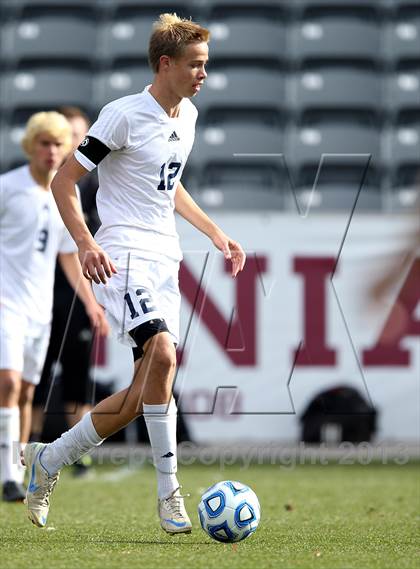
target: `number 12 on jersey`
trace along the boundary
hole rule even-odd
[[[174,181],[181,167],[181,162],[171,162],[167,165],[166,163],[162,164],[160,172],[160,183],[157,189],[160,191],[169,191],[173,190],[174,185]]]

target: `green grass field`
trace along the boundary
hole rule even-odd
[[[15,568],[134,568],[279,568],[418,568],[420,564],[420,547],[418,530],[420,493],[418,462],[405,465],[299,466],[294,469],[255,465],[245,470],[233,467],[220,471],[213,467],[182,467],[181,476],[184,488],[192,494],[186,504],[195,525],[192,535],[169,537],[159,527],[157,522],[154,472],[150,466],[133,471],[108,467],[97,468],[95,476],[85,481],[73,479],[69,470],[63,473],[53,497],[48,530],[37,529],[27,520],[24,506],[0,503],[0,565],[2,569]],[[202,491],[216,481],[225,479],[239,480],[250,485],[261,499],[262,519],[257,532],[248,539],[235,545],[220,544],[209,539],[200,528],[196,514],[196,506]]]

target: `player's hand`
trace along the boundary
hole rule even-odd
[[[90,321],[92,327],[96,334],[100,336],[108,336],[110,333],[110,326],[106,318],[104,309],[96,302],[93,302],[85,305],[85,309]]]
[[[83,274],[88,280],[92,280],[99,285],[101,283],[106,284],[107,278],[111,278],[112,274],[116,274],[117,271],[114,265],[105,251],[92,240],[92,241],[86,244],[82,243],[79,247],[78,254],[82,269]]]
[[[235,278],[239,272],[243,270],[246,259],[246,255],[240,244],[229,237],[221,231],[218,231],[212,238],[213,243],[224,255],[226,259],[230,259],[232,263],[232,277]]]

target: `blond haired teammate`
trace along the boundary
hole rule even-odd
[[[82,275],[76,252],[77,248],[64,225],[50,190],[51,180],[71,147],[71,128],[66,118],[55,112],[42,112],[32,116],[28,122],[22,144],[30,163],[0,176],[0,264],[1,268],[0,291],[0,467],[4,501],[18,501],[24,499],[23,476],[13,458],[13,442],[27,443],[30,432],[32,402],[35,386],[39,381],[49,341],[55,266],[57,255],[68,279],[83,301],[92,323],[102,329],[107,326],[103,310],[96,301],[88,284]]]
[[[135,371],[131,386],[101,402],[75,426],[50,445],[35,444],[26,446],[24,460],[34,473],[26,496],[30,518],[38,527],[46,524],[50,494],[56,482],[60,468],[72,463],[143,412],[149,433],[158,483],[158,509],[162,528],[169,533],[191,532],[191,523],[185,509],[176,474],[176,407],[171,392],[176,363],[175,346],[178,342],[179,305],[178,274],[179,262],[182,257],[175,225],[174,209],[210,239],[232,262],[232,276],[236,276],[245,264],[245,255],[240,245],[228,237],[195,203],[184,188],[180,179],[193,143],[197,110],[189,99],[198,93],[206,77],[205,67],[208,59],[209,32],[193,22],[179,19],[176,15],[163,14],[154,27],[149,46],[149,60],[155,74],[153,84],[140,93],[117,100],[105,106],[76,153],[59,171],[53,183],[53,191],[62,217],[79,248],[79,257],[85,277],[93,281],[94,292],[122,341],[134,347]],[[99,165],[98,211],[102,224],[93,241],[84,222],[75,193],[75,184],[83,174]]]

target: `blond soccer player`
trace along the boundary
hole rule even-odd
[[[175,347],[179,340],[180,295],[178,285],[178,268],[182,256],[175,224],[174,210],[207,236],[231,263],[234,278],[244,267],[245,255],[240,245],[228,237],[195,203],[181,183],[181,176],[193,144],[197,111],[190,99],[199,93],[206,77],[209,31],[192,21],[179,19],[176,15],[164,14],[154,26],[149,45],[149,60],[154,73],[153,83],[137,94],[121,98],[105,106],[76,152],[59,171],[53,182],[53,191],[62,217],[79,248],[79,257],[85,277],[93,282],[94,292],[121,341],[133,347],[134,377],[130,387],[102,401],[76,425],[53,443],[27,445],[23,459],[34,473],[27,494],[29,517],[38,526],[46,525],[50,495],[62,466],[71,464],[112,434],[124,427],[142,412],[149,432],[157,478],[158,506],[161,527],[168,533],[190,533],[191,527],[177,477],[176,406],[171,394],[176,362]],[[99,176],[97,203],[101,225],[93,240],[86,226],[75,194],[75,184],[84,174],[98,166]]]
[[[49,341],[55,267],[57,256],[69,281],[77,291],[86,308],[91,322],[102,333],[106,332],[107,324],[103,310],[94,298],[90,285],[83,277],[77,254],[77,249],[60,216],[50,188],[51,181],[71,146],[71,128],[65,117],[55,112],[41,112],[32,116],[27,124],[23,140],[23,147],[29,159],[29,163],[0,176],[0,265],[1,269],[0,290],[0,469],[3,500],[11,502],[24,500],[23,475],[13,455],[13,443],[20,441],[24,446],[30,435],[32,401],[35,387],[39,381]]]

